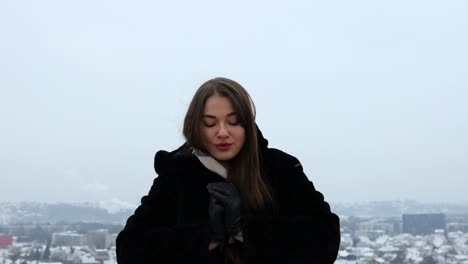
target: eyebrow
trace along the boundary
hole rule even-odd
[[[203,118],[207,118],[216,119],[216,116],[204,114],[203,117]],[[238,115],[237,112],[232,112],[228,114],[227,117]]]

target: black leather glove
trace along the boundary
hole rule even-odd
[[[241,210],[242,204],[239,191],[237,189],[232,183],[224,182],[217,182],[215,183],[210,183],[207,185],[207,189],[211,197],[214,197],[219,203],[223,205],[224,209],[224,215],[225,225],[226,231],[229,236],[234,236],[238,234],[242,229],[242,223]]]
[[[211,233],[211,240],[221,246],[225,244],[226,239],[226,235],[224,225],[225,225],[224,214],[225,214],[223,205],[218,202],[215,197],[210,195],[208,210],[209,215],[210,219]]]

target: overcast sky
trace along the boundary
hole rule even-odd
[[[181,132],[183,118],[189,102],[197,88],[206,80],[219,76],[231,78],[242,84],[251,94],[257,107],[257,122],[272,146],[299,157],[310,180],[332,202],[353,202],[396,199],[414,199],[424,202],[468,202],[468,1],[376,1],[204,1],[90,1],[36,0],[14,1],[0,0],[0,201],[90,202],[114,200],[137,204],[150,188],[154,177],[153,156],[160,149],[172,150],[184,142]]]

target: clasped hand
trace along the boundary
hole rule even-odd
[[[231,238],[239,234],[242,230],[242,223],[241,210],[242,204],[239,192],[235,186],[231,183],[225,182],[218,182],[214,183],[209,183],[206,187],[210,196],[208,211],[209,210],[210,221],[212,232],[212,240],[220,244],[225,244],[227,238]]]

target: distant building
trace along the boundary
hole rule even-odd
[[[468,215],[448,215],[446,220],[447,224],[447,232],[455,232],[460,231],[466,233],[468,233]]]
[[[383,235],[392,235],[396,233],[395,223],[391,221],[384,219],[373,219],[366,221],[357,223],[354,235],[356,237],[364,236],[369,238],[370,240],[374,240]]]
[[[439,229],[446,230],[446,219],[444,214],[404,214],[402,222],[403,227],[402,233],[408,233],[414,235],[425,235],[434,233],[435,230]]]
[[[13,236],[11,235],[6,235],[0,234],[0,249],[3,248],[5,248],[11,245],[12,245],[13,241]]]
[[[99,249],[95,250],[95,259],[100,262],[103,262],[109,260],[110,257],[109,254],[108,250],[104,249]]]
[[[106,243],[105,248],[107,248],[107,249],[112,247],[116,245],[116,239],[118,234],[108,234],[106,238]]]
[[[80,246],[84,245],[84,237],[83,235],[72,232],[62,232],[60,233],[53,233],[52,236],[52,246]]]
[[[448,223],[447,226],[447,231],[450,232],[454,232],[458,231],[466,233],[468,233],[468,223]]]
[[[357,230],[364,231],[375,231],[379,230],[384,232],[386,234],[395,234],[395,223],[386,221],[387,220],[381,219],[373,219],[375,220],[371,220],[364,222],[357,223]]]
[[[100,230],[96,230],[88,232],[86,235],[87,245],[95,249],[105,249],[109,244],[110,246],[110,238],[109,240],[110,235],[107,229],[100,229]]]

